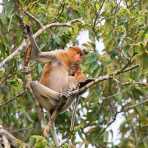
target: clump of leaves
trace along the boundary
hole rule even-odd
[[[49,147],[48,142],[44,137],[38,135],[34,135],[30,137],[29,142],[31,146],[31,147],[40,148],[48,148]]]

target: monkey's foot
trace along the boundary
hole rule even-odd
[[[50,129],[51,131],[52,126],[52,122],[48,122],[48,125],[45,126],[43,130],[43,136],[47,138],[48,138],[49,134]]]

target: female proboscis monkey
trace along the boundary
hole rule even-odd
[[[80,48],[78,47],[71,47],[66,50],[60,49],[62,50],[56,50],[48,52],[41,52],[37,49],[33,49],[32,54],[32,58],[42,63],[46,63],[43,69],[40,81],[32,81],[30,86],[34,95],[37,99],[41,107],[46,109],[51,115],[53,113],[51,112],[55,109],[59,102],[59,97],[57,97],[59,93],[63,93],[67,91],[75,89],[78,86],[79,82],[85,80],[85,75],[81,72],[80,65],[79,65],[82,58],[84,54]],[[62,111],[68,108],[62,108],[61,111]]]

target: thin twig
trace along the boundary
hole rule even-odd
[[[55,21],[59,19],[63,12],[64,11],[65,3],[66,2],[62,1],[60,7],[62,9],[59,10],[57,15],[55,19],[54,18]]]
[[[127,82],[120,84],[123,86],[134,84],[140,85],[144,87],[148,87],[148,83],[142,82]]]
[[[28,11],[24,11],[25,14],[29,17],[36,22],[38,23],[36,24],[40,24],[39,25],[42,29],[43,25],[39,20],[38,18],[37,18],[29,12]]]
[[[145,100],[135,104],[127,106],[125,106],[127,105],[123,106],[122,110],[124,111],[129,110],[138,106],[144,104],[148,102],[148,99],[145,99]],[[147,98],[148,98],[148,97],[147,96]]]
[[[113,118],[106,126],[101,132],[100,135],[104,134],[104,133],[106,130],[108,128],[115,122],[118,114],[124,112],[125,112],[138,106],[144,104],[148,102],[148,96],[147,98],[146,96],[147,100],[146,98],[145,100],[135,104],[129,106],[123,105],[125,106],[122,106],[121,110],[116,112]],[[95,128],[96,128],[96,126],[92,127]]]
[[[106,130],[108,128],[115,122],[118,114],[122,112],[116,112],[113,118],[107,125],[100,133],[101,136]]]
[[[126,112],[125,111],[124,116],[125,118],[127,123],[128,123],[129,126],[132,132],[134,140],[135,146],[136,147],[137,147],[138,137],[137,138],[137,133],[134,126],[133,125],[128,117]]]
[[[95,20],[94,18],[93,28],[95,28],[97,20],[100,15],[102,9],[105,2],[105,0],[103,0],[99,9],[96,14]]]
[[[118,0],[116,0],[116,5],[114,13],[114,14],[118,13],[116,12],[119,11],[121,2],[123,1],[121,0],[118,2]]]

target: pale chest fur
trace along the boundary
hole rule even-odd
[[[57,62],[53,62],[52,65],[51,70],[49,74],[48,81],[48,87],[58,92],[62,92],[67,90],[68,88],[68,83],[69,81],[68,76],[68,72],[64,65],[61,63]]]

